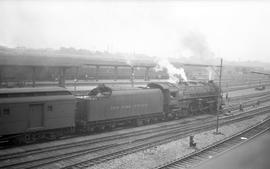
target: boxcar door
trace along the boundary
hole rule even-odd
[[[30,104],[29,119],[29,128],[33,128],[42,127],[43,125],[43,104],[32,104],[31,106]]]

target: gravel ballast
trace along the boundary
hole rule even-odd
[[[191,153],[196,150],[189,147],[189,137],[188,137],[178,140],[152,148],[142,151],[121,157],[121,158],[116,159],[87,168],[90,169],[145,169],[149,169],[164,163],[167,161],[170,161],[183,156],[187,154]],[[194,140],[197,144],[197,149],[200,149],[220,140],[233,134],[241,131],[264,120],[268,115],[261,115],[247,120],[226,126],[219,127],[219,130],[222,134],[217,135],[213,134],[215,130],[206,131],[195,135]]]

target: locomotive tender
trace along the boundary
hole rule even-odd
[[[184,82],[177,84],[166,82],[150,83],[145,88],[120,88],[101,85],[89,92],[88,96],[78,97],[73,96],[68,90],[59,87],[51,88],[37,88],[25,89],[21,88],[13,89],[0,89],[0,136],[13,140],[20,143],[28,143],[33,142],[41,138],[52,139],[66,134],[107,130],[113,129],[118,126],[138,126],[166,120],[170,120],[202,113],[215,112],[217,107],[217,101],[219,94],[219,88],[212,82],[205,83],[201,82]]]
[[[89,93],[90,97],[79,99],[77,107],[79,111],[77,113],[77,126],[79,130],[86,131],[91,131],[98,130],[111,129],[117,126],[122,125],[140,125],[148,123],[152,120],[157,120],[163,117],[163,109],[162,105],[163,101],[163,97],[161,91],[158,89],[146,89],[136,88],[124,89],[110,88],[103,86],[95,88]]]

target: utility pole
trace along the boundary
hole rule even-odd
[[[79,67],[76,67],[75,70],[76,70],[75,74],[74,83],[74,90],[75,92],[77,88],[78,76],[78,71]]]
[[[218,132],[219,126],[219,118],[220,108],[222,100],[222,96],[221,91],[222,93],[221,86],[222,70],[222,63],[223,61],[221,57],[220,71],[219,74],[219,91],[218,98],[217,111],[216,115],[217,121],[216,126],[216,130],[215,134],[220,134],[219,130]]]
[[[131,66],[131,74],[130,78],[131,82],[131,86],[134,87],[134,81],[135,77],[134,66]]]

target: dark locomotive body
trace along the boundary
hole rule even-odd
[[[148,86],[150,88],[159,88],[162,92],[164,97],[164,101],[163,105],[165,114],[167,118],[173,119],[181,117],[184,117],[197,114],[207,113],[211,113],[216,112],[217,106],[217,102],[219,94],[219,88],[211,81],[207,82],[209,83],[203,82],[182,82],[178,84],[175,84],[167,82],[157,83],[149,83]]]
[[[207,82],[209,83],[203,82],[184,82],[179,84],[180,98],[180,103],[181,103],[186,106],[186,107],[189,111],[191,114],[212,113],[216,112],[217,108],[218,99],[219,93],[219,88],[211,81]]]
[[[217,102],[219,91],[218,87],[212,82],[207,83],[197,82],[188,82],[176,84],[166,82],[162,83],[150,83],[144,88],[118,88],[101,85],[91,91],[88,96],[77,98],[63,88],[52,88],[47,90],[38,88],[26,89],[30,91],[18,92],[12,88],[9,94],[5,93],[4,90],[0,90],[0,108],[1,112],[0,117],[0,136],[4,137],[8,136],[12,136],[26,142],[30,139],[38,137],[45,137],[49,136],[56,137],[67,133],[100,131],[112,129],[118,126],[138,126],[146,124],[154,123],[166,120],[170,120],[202,113],[215,112],[217,107]],[[6,107],[10,107],[10,112],[7,113]]]

